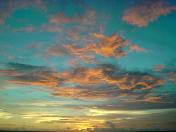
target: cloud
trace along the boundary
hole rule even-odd
[[[49,18],[49,22],[52,23],[56,24],[65,23],[78,23],[84,25],[88,25],[97,23],[96,22],[96,12],[93,10],[86,10],[84,14],[83,12],[83,14],[78,16],[78,15],[70,17],[65,16],[65,15],[64,13],[60,13],[56,15],[54,15]]]
[[[13,117],[14,115],[12,113],[6,112],[1,109],[0,110],[0,119],[9,119]]]
[[[26,104],[27,103],[18,103],[14,105],[22,107],[24,106],[35,107],[53,107],[64,106],[64,104],[60,102],[54,101],[44,101],[46,100],[42,101],[44,100],[40,101],[35,101],[37,100],[30,102]]]
[[[59,80],[59,79],[56,74],[50,71],[39,71],[41,70],[38,71],[34,70],[28,73],[21,73],[21,75],[17,75],[12,78],[16,78],[9,81],[15,83],[17,84],[28,85],[44,86],[45,87],[56,87],[58,86],[60,81]]]
[[[57,25],[43,24],[41,27],[41,31],[54,32],[62,32],[64,30],[63,27]]]
[[[82,62],[95,63],[93,62],[98,63],[97,56],[97,55],[101,56],[105,58],[116,58],[118,59],[124,57],[127,53],[127,51],[146,52],[146,50],[145,49],[140,47],[137,45],[129,43],[128,40],[124,39],[124,38],[117,34],[114,34],[110,36],[106,36],[102,34],[96,33],[92,33],[89,36],[89,40],[92,40],[92,42],[85,42],[88,38],[82,38],[82,36],[80,35],[71,33],[71,36],[75,38],[75,43],[78,43],[78,41],[83,41],[83,45],[82,43],[78,44],[68,44],[70,43],[64,44],[58,44],[50,45],[44,54],[45,54],[45,57],[54,56],[69,56],[72,60],[70,61],[74,64],[77,60],[80,60]]]
[[[68,32],[68,35],[75,40],[78,41],[81,39],[81,36],[77,33],[73,31],[69,31],[71,32]]]
[[[168,14],[171,12],[176,10],[176,6],[170,6],[166,1],[162,0],[154,0],[156,1],[148,0],[150,1],[145,1],[136,5],[133,6],[126,10],[123,15],[123,21],[124,21],[132,25],[139,27],[144,27],[148,25],[151,22],[159,18],[160,16]]]
[[[10,78],[9,82],[24,85],[32,85],[48,87],[53,87],[58,85],[59,83],[58,73],[56,73],[49,69],[45,67],[39,66],[34,66],[25,64],[13,63],[8,63],[7,66],[10,69],[4,70],[0,70],[0,76],[5,77],[5,76],[10,77]]]
[[[28,26],[19,28],[15,29],[12,29],[13,32],[17,32],[21,31],[24,32],[22,31],[30,33],[35,31],[36,29],[32,26]]]
[[[125,40],[120,36],[116,34],[113,35],[109,37],[107,37],[101,34],[94,33],[93,35],[98,39],[99,39],[100,42],[97,44],[91,44],[87,46],[95,53],[105,57],[115,57],[119,58],[124,56],[126,54],[123,48],[127,46],[127,41]]]
[[[75,20],[75,18],[69,18],[63,15],[65,14],[62,13],[60,13],[50,18],[49,21],[51,23],[68,23],[76,21]]]
[[[57,88],[53,89],[53,94],[51,95],[56,96],[58,96],[68,98],[72,98],[87,99],[92,100],[101,99],[105,99],[112,98],[117,96],[118,90],[116,89],[111,88],[113,89],[111,89],[106,87],[106,89],[104,89],[96,88],[95,86],[89,87],[83,86],[85,87],[81,86],[83,87],[72,87],[68,88],[70,87]]]
[[[161,109],[145,110],[114,110],[100,109],[94,108],[92,109],[93,108],[89,109],[89,113],[86,114],[90,115],[89,114],[93,116],[100,116],[115,115],[135,115],[133,116],[141,115],[145,115],[157,113],[161,113],[170,111],[174,111],[176,109]]]
[[[160,97],[147,97],[143,100],[146,102],[156,103],[161,102],[162,98]]]
[[[27,120],[32,120],[33,122],[34,123],[38,125],[41,124],[51,124],[49,125],[55,124],[53,125],[57,124],[58,126],[58,123],[62,125],[61,126],[59,129],[64,129],[65,132],[67,130],[65,129],[69,127],[70,130],[74,130],[77,131],[89,128],[94,128],[92,127],[96,124],[101,124],[105,121],[102,119],[97,119],[93,117],[89,116],[78,116],[80,115],[74,116],[64,116],[59,114],[61,113],[57,113],[53,112],[52,114],[49,112],[41,111],[43,112],[28,112],[22,113],[18,116],[20,117],[24,120],[29,121]]]
[[[108,64],[97,65],[96,67],[86,68],[88,67],[79,67],[64,71],[58,72],[48,68],[39,66],[34,66],[22,64],[14,63],[8,63],[9,70],[0,70],[0,76],[5,77],[9,77],[9,83],[15,83],[21,85],[41,86],[50,89],[53,96],[57,96],[69,98],[93,99],[106,99],[111,98],[118,97],[124,94],[131,95],[134,90],[138,90],[143,91],[157,88],[158,87],[163,86],[165,82],[162,78],[152,75],[148,73],[135,72],[131,72],[123,70],[118,67]],[[142,96],[137,94],[136,94],[136,96]]]
[[[93,131],[94,132],[106,132],[123,131],[146,131],[146,128],[148,128],[148,131],[161,131],[161,129],[165,131],[170,130],[174,130],[175,128],[174,123],[175,125],[175,113],[174,115],[175,110],[173,109],[153,109],[153,111],[151,110],[147,110],[145,111],[149,113],[148,114],[132,116],[130,116],[125,119],[123,119],[118,122],[115,119],[119,117],[119,115],[113,115],[110,121],[110,122],[114,123],[117,127],[115,129],[104,127],[106,126],[100,127],[95,127]],[[166,126],[164,125],[167,124]],[[113,119],[115,120],[112,120]]]
[[[88,46],[82,47],[74,45],[64,45],[64,46],[67,51],[67,53],[69,53],[71,55],[76,57],[77,59],[77,57],[83,61],[88,62],[95,62],[96,58],[95,60],[95,56]]]
[[[112,79],[114,80],[112,80],[115,84],[116,82],[117,81],[119,88],[124,90],[139,89],[143,90],[147,89],[151,89],[161,86],[165,83],[165,80],[158,78],[149,74],[137,73],[125,73],[118,77]],[[120,81],[119,79],[120,77]]]
[[[145,49],[140,47],[137,45],[130,45],[129,48],[130,51],[134,51],[139,52],[137,51],[142,52],[146,52],[146,50]]]
[[[167,79],[171,81],[175,84],[176,84],[176,66],[175,65],[167,66],[160,65],[156,67],[155,70],[155,71],[159,70],[159,72],[167,77]]]
[[[67,78],[66,82],[78,83],[84,85],[88,85],[95,84],[97,85],[103,83],[101,84],[106,84],[115,86],[120,89],[123,90],[142,89],[150,89],[155,88],[164,84],[165,81],[164,80],[157,77],[151,75],[147,73],[133,72],[125,72],[117,73],[113,75],[112,73],[115,72],[113,73],[117,72],[118,69],[112,69],[112,67],[106,66],[99,66],[101,67],[91,68],[77,68],[72,71],[74,72],[67,72],[69,73],[65,74],[65,78]]]
[[[87,62],[92,62],[96,61],[96,55],[99,55],[106,58],[114,57],[116,58],[120,58],[126,55],[125,48],[125,47],[129,46],[127,44],[128,42],[120,36],[116,34],[113,35],[109,37],[102,34],[94,33],[93,36],[95,40],[98,40],[98,42],[94,41],[94,42],[87,43],[86,45],[81,46],[73,44],[68,44],[60,45],[62,44],[51,45],[47,50],[45,53],[45,56],[58,56],[67,55],[75,57]]]
[[[46,57],[51,56],[59,56],[69,54],[67,50],[66,50],[64,46],[57,44],[55,45],[53,45],[48,48],[45,54]]]
[[[67,121],[68,119],[68,123],[70,119],[71,121],[71,117],[67,116],[58,116],[58,115],[54,113],[53,115],[53,113],[43,112],[40,113],[36,112],[27,112],[25,113],[21,113],[20,116],[21,118],[26,119],[33,119],[35,123],[48,123],[58,121],[62,122],[63,121]]]
[[[54,93],[53,95],[57,96],[61,96],[71,98],[78,98],[77,95],[79,95],[79,98],[86,99],[94,99],[103,98],[101,99],[112,98],[117,97],[123,95],[125,92],[129,97],[130,93],[127,92],[129,91],[133,92],[133,90],[141,90],[139,91],[154,89],[163,85],[164,85],[164,80],[147,75],[140,75],[142,73],[138,73],[139,75],[136,75],[130,74],[127,76],[122,75],[124,74],[114,75],[112,78],[112,75],[107,75],[101,70],[100,69],[96,71],[95,69],[77,69],[71,73],[65,74],[64,79],[65,77],[64,83],[76,84],[78,86],[76,87],[68,87],[58,88],[54,89]],[[137,97],[142,95],[138,95],[136,94]]]
[[[164,70],[165,66],[163,65],[157,65],[156,67],[155,65],[154,71],[162,71],[163,68]]]
[[[174,72],[175,73],[170,73],[169,78],[170,76],[170,80],[176,84],[176,73]]]

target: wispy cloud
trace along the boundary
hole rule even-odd
[[[0,119],[9,119],[13,117],[13,114],[8,112],[6,112],[1,109],[0,110]]]
[[[85,25],[94,24],[96,23],[97,15],[95,11],[93,10],[87,9],[89,10],[84,11],[86,12],[84,13],[83,14],[78,16],[78,15],[70,17],[65,16],[65,14],[63,13],[59,13],[56,15],[52,15],[54,16],[50,17],[49,22],[52,23],[56,24],[65,23],[77,23]]]
[[[151,102],[156,103],[157,102],[161,102],[162,98],[160,97],[147,97],[143,100],[146,102]]]
[[[129,48],[130,51],[142,52],[146,52],[146,49],[142,48],[137,45],[130,45]]]
[[[106,36],[102,34],[94,33],[92,35],[94,41],[92,42],[90,42],[82,46],[74,44],[66,44],[60,45],[62,44],[51,45],[47,50],[45,54],[46,57],[51,56],[60,56],[67,55],[75,57],[81,59],[82,61],[89,62],[96,62],[96,55],[99,55],[103,57],[108,58],[114,57],[115,58],[121,58],[127,54],[125,48],[127,48],[131,51],[140,51],[144,52],[145,50],[137,45],[129,44],[128,40],[126,40],[120,36],[121,35],[115,34],[110,36]],[[77,38],[82,36],[76,36]]]
[[[146,110],[112,110],[102,109],[98,109],[94,108],[96,109],[91,109],[89,110],[90,114],[90,115],[95,116],[110,115],[144,115],[149,114],[160,113],[169,111],[173,111],[176,109],[162,109]]]

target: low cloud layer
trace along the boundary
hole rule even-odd
[[[159,88],[165,84],[165,79],[148,73],[138,72],[133,72],[127,71],[115,66],[108,64],[102,64],[92,68],[81,67],[77,68],[73,68],[73,69],[60,72],[49,69],[45,67],[40,67],[28,65],[13,63],[8,64],[9,69],[1,70],[1,77],[9,77],[9,82],[14,83],[19,85],[36,86],[41,86],[47,88],[52,91],[52,95],[54,96],[70,98],[93,99],[106,99],[110,98],[123,97],[128,98],[128,96],[134,95],[133,102],[143,101],[148,102],[156,103],[160,102],[162,97],[148,96],[148,91]],[[144,94],[137,94],[136,90],[141,92]],[[8,70],[12,68],[14,70]]]

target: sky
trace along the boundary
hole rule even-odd
[[[0,130],[13,130],[54,131],[77,132],[81,131],[88,132],[109,132],[127,130],[176,130],[176,56],[175,52],[176,46],[176,39],[175,35],[176,27],[176,0],[68,0],[0,0],[0,107]]]

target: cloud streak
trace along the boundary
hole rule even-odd
[[[49,22],[51,23],[58,24],[65,23],[63,24],[70,23],[77,23],[85,25],[95,24],[96,23],[97,15],[95,11],[93,10],[87,9],[89,10],[84,11],[86,12],[84,13],[83,14],[78,16],[78,15],[70,17],[65,16],[65,14],[64,13],[60,13],[56,15],[53,15],[53,16],[49,18]]]

